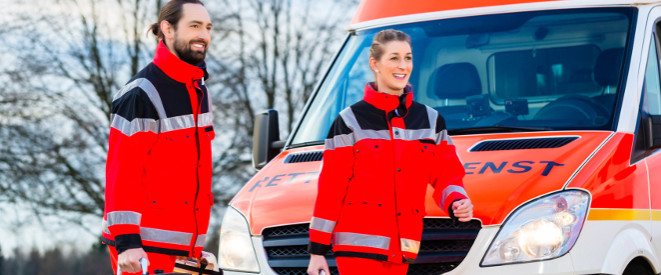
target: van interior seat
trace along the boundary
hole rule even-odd
[[[602,51],[597,58],[594,69],[594,79],[599,85],[603,87],[612,86],[616,86],[618,83],[623,60],[624,52],[624,48],[613,48]]]
[[[602,51],[597,58],[594,69],[594,79],[602,89],[602,95],[594,97],[594,100],[611,111],[615,103],[616,97],[615,93],[621,74],[624,55],[624,48],[613,48]]]
[[[465,62],[459,63],[451,63],[443,65],[435,70],[432,76],[430,85],[435,96],[441,99],[464,99],[467,97],[481,94],[481,82],[476,68],[473,64]]]

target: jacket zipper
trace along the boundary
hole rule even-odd
[[[386,120],[388,125],[390,138],[393,145],[391,150],[393,157],[393,162],[394,166],[392,171],[393,175],[393,196],[395,215],[397,238],[396,242],[399,243],[401,239],[399,229],[399,214],[398,216],[399,211],[397,201],[397,173],[396,169],[397,169],[395,146],[396,143],[394,138],[392,125],[390,120],[388,116],[388,112],[386,110]],[[393,258],[396,254],[392,254]],[[401,251],[401,246],[400,249]],[[397,252],[400,253],[402,252]]]
[[[194,84],[193,87],[195,89],[196,95],[198,98],[198,103],[196,109],[194,113],[195,129],[195,134],[197,154],[197,158],[195,170],[196,170],[196,191],[194,199],[193,210],[193,215],[195,223],[195,232],[194,237],[191,244],[191,254],[194,255],[194,251],[197,241],[199,233],[199,230],[197,218],[197,204],[199,193],[199,177],[200,155],[200,146],[198,126],[198,116],[200,112],[201,106],[204,96],[204,92],[202,91],[202,87],[196,88]],[[199,89],[199,95],[197,94]]]

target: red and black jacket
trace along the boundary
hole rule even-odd
[[[171,255],[199,257],[205,241],[213,198],[211,192],[211,142],[214,136],[211,100],[204,84],[207,75],[204,66],[199,67],[188,64],[173,55],[161,40],[157,47],[154,60],[129,81],[115,96],[112,105],[109,147],[106,169],[105,210],[103,224],[103,241],[117,249],[119,253],[127,249],[142,247],[145,251]]]
[[[357,257],[396,262],[410,262],[416,258],[419,250],[422,231],[422,220],[425,215],[425,194],[429,183],[436,189],[433,196],[441,208],[449,211],[452,201],[467,198],[462,181],[464,170],[445,127],[444,119],[433,109],[415,101],[409,86],[401,97],[375,91],[371,83],[366,86],[363,100],[343,110],[333,123],[326,140],[322,168],[318,183],[318,192],[313,217],[311,221],[309,250],[311,254],[325,255],[332,245],[336,256]]]

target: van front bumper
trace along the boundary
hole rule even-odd
[[[571,254],[571,252],[556,259],[526,263],[510,264],[497,266],[481,267],[480,263],[488,247],[500,228],[499,226],[488,226],[481,229],[471,249],[464,260],[453,270],[444,274],[451,275],[482,274],[508,274],[515,275],[519,274],[524,275],[532,274],[559,275],[584,274],[595,273],[594,269],[581,271],[575,270]],[[242,272],[238,271],[224,270],[224,274],[229,275],[247,275],[251,274],[270,275],[278,275],[268,264],[261,236],[253,236],[252,241],[255,248],[260,269],[259,273]]]

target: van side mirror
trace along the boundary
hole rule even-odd
[[[646,132],[647,136],[646,138],[647,142],[647,147],[650,149],[657,148],[661,148],[661,115],[648,115],[643,118],[642,122],[646,128]]]
[[[263,168],[269,161],[279,154],[282,148],[284,148],[285,141],[280,141],[279,134],[278,111],[271,109],[259,113],[255,117],[253,136],[253,148],[252,152],[253,156],[253,166],[257,169]]]

